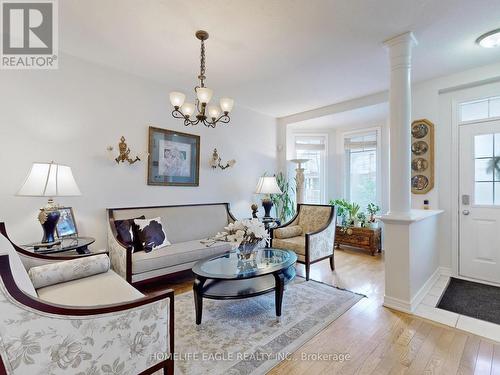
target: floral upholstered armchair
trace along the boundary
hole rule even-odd
[[[336,209],[334,206],[324,205],[298,204],[296,215],[287,223],[272,230],[271,234],[272,242],[272,247],[291,250],[295,252],[298,258],[297,262],[305,265],[306,275],[306,280],[309,280],[310,269],[310,265],[319,261],[329,258],[331,270],[334,270],[334,247],[336,223]]]
[[[37,288],[37,282],[47,282],[48,278],[35,278],[27,271],[25,259],[31,257],[30,263],[41,263],[60,270],[67,263],[76,261],[28,253],[8,240],[4,224],[0,224],[0,374],[26,375],[31,374],[57,375],[62,374],[91,375],[173,373],[173,360],[170,355],[173,351],[173,290],[147,297],[135,290],[124,280],[110,270],[96,275],[94,281],[90,280],[94,275],[66,282],[67,285],[59,284]],[[87,304],[77,305],[57,304],[44,299],[55,286],[62,298],[74,298],[71,294],[80,291],[76,297],[86,301],[106,294],[106,288],[112,288],[115,293],[124,296],[123,291],[129,290],[131,298],[119,303],[91,305]],[[96,282],[98,286],[92,290],[83,292],[82,288]],[[104,259],[106,255],[88,256],[86,265],[94,261],[89,258]],[[112,286],[102,281],[110,281]]]

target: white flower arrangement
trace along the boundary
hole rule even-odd
[[[224,232],[218,232],[211,240],[229,242],[233,244],[233,248],[237,248],[241,245],[256,245],[264,240],[269,239],[269,235],[263,223],[262,223],[257,219],[245,219],[247,220],[236,221],[230,224],[226,227]]]

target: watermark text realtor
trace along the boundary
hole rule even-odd
[[[1,43],[0,56],[0,69],[58,69],[58,23],[57,0],[0,0]]]

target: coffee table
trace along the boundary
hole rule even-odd
[[[192,268],[195,278],[193,287],[197,326],[202,322],[202,312],[203,298],[223,300],[248,298],[275,291],[275,299],[276,317],[281,317],[282,302],[285,285],[296,276],[295,265],[297,257],[293,251],[271,248],[257,249],[250,259],[240,259],[241,255],[237,251],[198,261]]]

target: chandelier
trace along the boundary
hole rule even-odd
[[[215,128],[217,123],[229,123],[230,120],[229,113],[232,109],[234,103],[233,99],[225,97],[220,99],[220,107],[216,105],[208,105],[213,95],[213,91],[205,86],[205,41],[208,39],[209,35],[206,31],[200,30],[195,33],[196,38],[201,41],[200,72],[198,76],[199,81],[199,85],[194,88],[197,97],[195,103],[185,102],[186,95],[180,92],[170,92],[170,101],[174,109],[172,113],[173,118],[183,119],[185,126],[194,125],[201,123],[208,127]],[[196,110],[197,114],[193,116]]]

